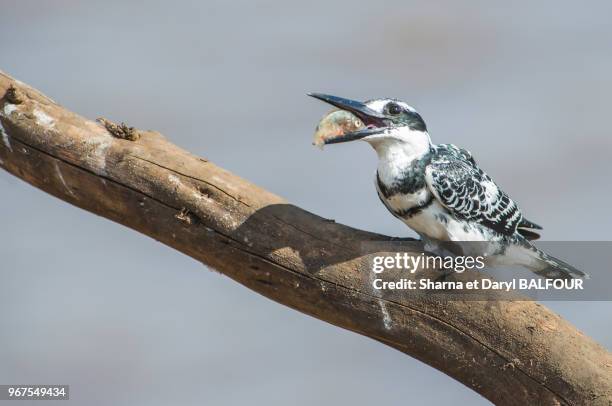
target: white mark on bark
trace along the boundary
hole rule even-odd
[[[369,284],[372,289],[373,295],[379,298],[378,303],[381,310],[383,324],[386,330],[391,330],[393,324],[392,319],[388,311],[384,302],[381,298],[381,292],[373,288],[373,284],[375,279],[375,272],[369,272],[368,278],[370,282]]]
[[[44,111],[38,109],[34,109],[33,111],[33,115],[35,116],[37,124],[38,124],[48,129],[49,129],[53,128],[55,124],[54,122],[55,120],[44,112]]]
[[[87,155],[86,155],[89,164],[98,175],[107,175],[106,168],[106,154],[112,143],[112,139],[109,137],[91,134],[90,135],[83,137],[87,145]]]
[[[233,229],[236,229],[240,224],[236,222],[232,215],[229,213],[224,213],[222,216],[222,218],[227,226]]]
[[[15,111],[17,110],[17,106],[13,104],[7,103],[4,107],[4,115],[8,117],[9,116]]]
[[[72,190],[67,184],[64,178],[60,168],[57,162],[54,162],[54,166],[56,171],[56,173],[62,184],[68,193],[74,197],[76,197],[75,193]]]
[[[12,148],[8,134],[6,132],[2,126],[1,121],[0,124],[0,136],[2,139],[3,144],[5,145],[7,149],[11,152],[13,151]]]
[[[383,316],[383,321],[384,327],[388,330],[390,330],[392,326],[392,320],[388,311],[383,301],[379,300],[378,302],[382,312]]]
[[[168,179],[169,183],[175,187],[175,190],[179,188],[181,184],[181,180],[176,176],[172,174],[170,174],[169,176],[168,174]]]
[[[0,123],[0,136],[2,139],[3,144],[5,145],[7,149],[11,152],[13,151],[11,146],[10,139],[8,134],[2,125],[1,120]],[[5,117],[9,117],[13,111],[14,112],[17,108],[17,106],[13,104],[8,103],[4,105],[3,114]]]

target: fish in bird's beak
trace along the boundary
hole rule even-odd
[[[319,122],[315,131],[313,145],[314,145],[322,149],[326,143],[329,143],[332,139],[340,137],[348,133],[354,132],[365,128],[363,122],[356,116],[352,113],[344,110],[333,109],[324,116]]]
[[[380,113],[370,108],[364,103],[339,97],[317,93],[310,93],[309,96],[319,99],[334,106],[341,110],[334,110],[327,115],[320,121],[316,131],[314,144],[322,147],[323,145],[351,141],[361,139],[370,135],[379,134],[387,130],[387,117]]]

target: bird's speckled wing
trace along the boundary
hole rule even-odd
[[[498,232],[505,235],[514,235],[523,218],[518,206],[500,189],[486,173],[479,168],[469,152],[450,144],[436,145],[430,164],[426,167],[426,182],[435,198],[454,215],[458,218],[477,222]]]

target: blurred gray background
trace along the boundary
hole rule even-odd
[[[364,142],[319,150],[310,146],[314,126],[328,107],[304,95],[317,90],[352,98],[399,97],[418,108],[427,122],[434,142],[453,142],[471,150],[483,168],[520,204],[527,217],[545,226],[545,240],[608,240],[612,222],[609,212],[612,141],[609,127],[612,86],[612,3],[604,1],[578,2],[394,1],[301,1],[48,1],[2,0],[0,15],[0,69],[38,88],[68,108],[90,118],[101,116],[164,133],[174,142],[318,214],[357,227],[402,237],[413,233],[387,213],[378,200],[372,182],[377,157]],[[70,383],[72,403],[94,405],[391,404],[489,404],[484,399],[435,370],[378,343],[282,307],[154,241],[42,193],[0,171],[0,383]],[[606,347],[612,348],[611,304],[603,302],[547,303]]]

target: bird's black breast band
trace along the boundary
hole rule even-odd
[[[433,203],[434,197],[430,195],[428,200],[423,203],[424,204],[414,206],[408,209],[399,211],[397,215],[405,219],[408,219],[419,213]]]

